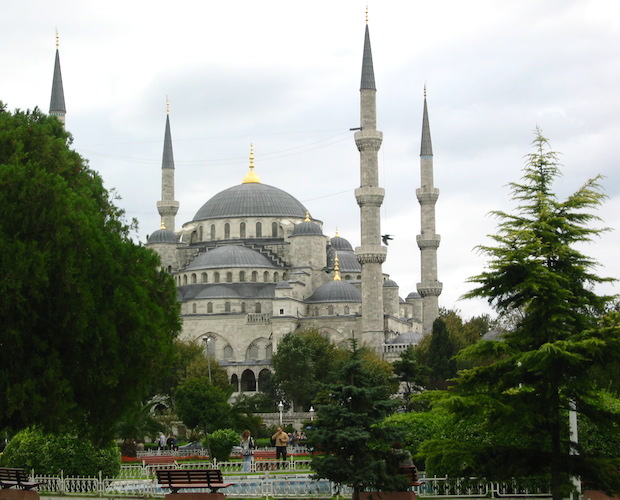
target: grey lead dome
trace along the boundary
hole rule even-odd
[[[257,252],[246,247],[234,245],[228,245],[215,248],[197,257],[187,268],[187,270],[219,268],[249,267],[270,268],[275,267],[265,256]]]
[[[307,211],[305,207],[291,195],[282,190],[275,187],[260,183],[246,183],[231,187],[215,195],[200,208],[194,217],[194,221],[232,217],[261,216],[305,218]]]

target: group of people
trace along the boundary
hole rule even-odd
[[[158,444],[158,448],[161,450],[167,449],[170,450],[176,450],[178,449],[176,436],[172,434],[167,438],[163,433],[160,433]]]
[[[297,431],[289,434],[280,427],[278,427],[276,433],[272,435],[271,440],[275,446],[276,452],[276,460],[287,460],[287,446],[292,446],[306,439],[305,433]],[[249,473],[255,448],[255,443],[249,430],[245,430],[242,434],[240,442],[241,454],[243,458],[243,471]]]

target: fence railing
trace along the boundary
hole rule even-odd
[[[352,491],[350,487],[333,483],[331,481],[311,479],[310,474],[300,472],[299,467],[307,467],[305,461],[285,462],[288,466],[293,468],[275,473],[267,469],[261,474],[239,474],[239,469],[243,465],[238,462],[222,462],[215,465],[228,474],[226,480],[235,484],[225,489],[226,497],[245,498],[328,498],[335,496],[352,497]],[[477,478],[451,478],[421,477],[422,485],[410,488],[423,498],[550,498],[549,485],[546,480],[535,478],[528,478],[503,482],[495,482]],[[139,478],[131,475],[140,474],[140,466],[123,466],[121,473],[117,478],[97,477],[76,477],[36,475],[34,470],[31,475],[35,480],[46,482],[38,488],[41,493],[78,496],[93,495],[103,497],[162,496],[169,491],[159,486],[155,478]],[[213,467],[213,462],[191,464],[192,467]],[[196,491],[208,491],[205,489],[196,489]]]

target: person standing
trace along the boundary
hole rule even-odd
[[[281,460],[285,461],[287,456],[287,448],[289,437],[287,433],[283,431],[281,427],[278,427],[277,431],[271,438],[275,441],[276,453],[276,460]],[[278,466],[279,469],[279,463]]]
[[[254,441],[249,430],[244,430],[242,434],[240,444],[241,450],[241,454],[243,458],[243,472],[249,472],[250,470],[255,446]]]

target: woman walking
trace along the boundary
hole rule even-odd
[[[249,430],[245,430],[242,434],[240,444],[241,450],[241,454],[243,458],[243,472],[249,472],[250,470],[253,457],[253,451],[255,447],[254,441]]]

